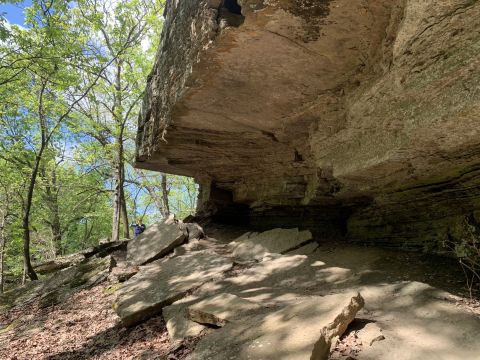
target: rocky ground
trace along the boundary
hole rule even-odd
[[[164,253],[164,258],[137,266],[125,262],[125,253],[103,251],[56,273],[46,280],[2,297],[0,319],[0,359],[7,359],[243,359],[394,359],[474,359],[480,352],[476,337],[480,330],[480,306],[476,300],[467,300],[461,271],[453,261],[418,254],[355,246],[342,243],[315,243],[308,232],[278,229],[263,233],[245,233],[244,229],[212,227],[206,230],[210,237],[199,239],[202,235],[194,229],[177,232],[162,246],[155,233],[161,232],[163,241],[166,237],[161,225],[153,232],[128,244],[127,258],[139,265],[138,254],[143,251],[145,258],[157,258],[150,250]],[[154,248],[148,246],[149,241],[157,242]],[[165,251],[174,241],[176,248]]]

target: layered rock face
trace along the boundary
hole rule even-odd
[[[164,29],[154,69],[149,79],[137,137],[137,167],[194,177],[201,185],[199,211],[215,215],[221,220],[241,219],[259,227],[271,227],[275,225],[309,227],[317,237],[345,235],[352,240],[431,251],[441,251],[443,241],[462,237],[466,224],[475,225],[480,221],[480,117],[480,3],[473,0],[424,1],[406,0],[374,0],[358,1],[336,0],[210,0],[185,1],[167,1]]]

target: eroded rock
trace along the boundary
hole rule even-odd
[[[15,306],[20,306],[38,298],[40,299],[40,306],[45,307],[60,303],[75,291],[96,285],[107,279],[110,272],[115,265],[115,261],[112,256],[108,256],[101,258],[93,257],[82,261],[76,265],[57,271],[44,280],[30,282],[23,286],[6,292],[0,296],[0,309],[8,309]]]
[[[467,218],[480,211],[480,133],[478,113],[480,78],[478,68],[478,33],[480,29],[480,2],[471,0],[419,1],[389,0],[352,1],[260,0],[224,1],[199,0],[194,2],[171,1],[166,8],[164,30],[154,68],[149,78],[138,128],[136,161],[138,167],[193,177],[201,184],[199,208],[222,219],[237,220],[241,216],[264,227],[308,225],[311,230],[330,237],[346,234],[351,240],[407,249],[435,252],[444,251],[443,240],[450,237],[460,240],[462,234],[454,234]],[[243,18],[241,23],[226,21],[221,3],[232,3],[241,9],[233,15]]]
[[[311,232],[307,230],[303,231],[299,231],[298,228],[286,229],[277,228],[260,233],[246,233],[228,245],[234,257],[243,260],[255,260],[260,261],[268,253],[276,253],[281,254],[297,248],[311,240],[312,236]]]
[[[185,296],[188,292],[200,286],[204,283],[219,277],[232,267],[232,263],[214,252],[209,250],[204,250],[163,260],[158,260],[141,268],[140,272],[125,282],[123,287],[118,291],[118,295],[114,305],[116,311],[125,326],[131,326],[141,322],[146,319],[161,312],[162,308]]]
[[[52,260],[42,263],[34,265],[34,270],[39,274],[49,274],[68,267],[75,265],[79,263],[85,259],[84,253],[77,253],[79,254],[74,254],[66,256],[57,257],[56,259]]]
[[[206,327],[187,318],[187,307],[198,301],[198,298],[194,296],[188,296],[176,302],[169,306],[163,308],[162,312],[170,338],[173,344],[183,341],[186,337],[194,337],[200,334]]]
[[[253,310],[259,309],[260,305],[232,294],[224,293],[206,299],[189,306],[186,310],[187,318],[199,324],[206,324],[220,327],[224,326],[227,322],[243,317]]]
[[[329,354],[324,351],[334,335],[339,336],[353,319],[356,313],[363,305],[363,298],[358,294],[350,293],[321,297],[317,296],[305,299],[295,304],[274,312],[262,314],[247,318],[240,322],[228,323],[221,329],[206,337],[201,340],[194,351],[187,359],[191,360],[250,359],[262,359],[303,360],[307,359],[320,360],[326,360]]]
[[[181,229],[185,232],[188,239],[188,240],[197,239],[202,239],[205,237],[205,233],[202,227],[196,223],[185,223],[183,222],[179,224]]]
[[[160,258],[164,256],[182,244],[187,238],[187,234],[173,221],[163,221],[150,226],[141,234],[135,239],[129,242],[127,250],[127,262],[133,265],[142,265]]]

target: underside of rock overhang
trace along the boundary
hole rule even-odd
[[[155,65],[148,82],[144,106],[140,117],[137,144],[137,167],[195,177],[202,186],[200,206],[204,209],[230,208],[229,203],[241,205],[252,223],[264,224],[288,219],[293,225],[332,226],[352,239],[418,249],[438,248],[444,240],[461,236],[464,224],[476,225],[479,219],[480,172],[480,3],[472,0],[426,1],[402,0],[374,0],[358,1],[336,0],[214,0],[183,1],[167,1],[164,29]]]

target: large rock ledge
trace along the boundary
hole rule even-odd
[[[254,225],[272,227],[276,222],[289,226],[307,226],[323,236],[346,235],[353,240],[439,252],[443,240],[462,236],[462,223],[478,224],[479,199],[480,129],[478,117],[480,106],[480,2],[471,0],[425,1],[403,0],[371,0],[354,2],[345,0],[200,0],[196,1],[167,1],[165,27],[153,72],[149,78],[143,110],[140,116],[137,144],[137,167],[196,177],[201,186],[200,210],[226,219],[242,215]]]

